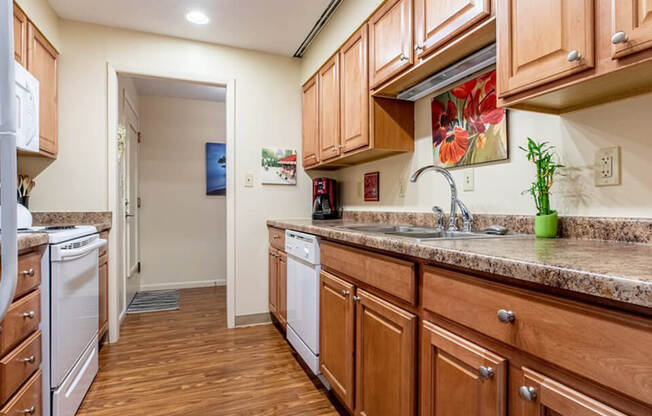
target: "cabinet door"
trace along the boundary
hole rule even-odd
[[[487,416],[491,415],[504,416],[507,408],[506,381],[506,360],[473,343],[425,320],[422,325],[421,374],[421,415],[429,416],[468,415]]]
[[[449,40],[490,15],[491,0],[415,0],[415,16],[416,44],[415,48],[418,57],[423,57],[441,46]]]
[[[369,144],[369,107],[367,27],[363,26],[357,33],[344,44],[339,53],[341,68],[341,138],[344,152],[352,151]]]
[[[355,313],[353,301],[354,286],[322,270],[320,274],[320,370],[331,386],[333,391],[349,410],[353,410],[354,400],[354,383]]]
[[[319,161],[318,153],[319,141],[319,107],[318,78],[316,75],[303,86],[302,99],[302,156],[304,168],[317,164]]]
[[[269,312],[275,316],[277,315],[278,289],[278,259],[275,248],[270,248],[268,258],[268,300]]]
[[[99,333],[100,337],[105,333],[108,326],[108,262],[105,262],[99,266]]]
[[[339,67],[339,55],[336,54],[318,71],[319,109],[319,157],[320,161],[324,161],[339,156],[341,148],[340,143],[340,100]]]
[[[625,416],[625,414],[611,408],[556,381],[527,368],[523,368],[522,377],[512,379],[513,400],[520,402],[512,408],[517,409],[517,415],[526,416]]]
[[[611,2],[612,4],[612,35],[622,31],[626,36],[626,40],[620,43],[612,41],[612,57],[616,58],[620,58],[642,50],[647,49],[652,47],[652,0],[627,0],[625,1],[615,0]]]
[[[415,397],[416,385],[416,316],[396,307],[385,301],[358,288],[357,294],[359,298],[356,310],[356,395],[355,414],[366,416],[411,416],[416,414]]]
[[[13,16],[14,42],[14,55],[17,62],[26,67],[27,61],[27,17],[18,6],[14,4]]]
[[[388,0],[369,20],[369,67],[371,88],[375,88],[385,81],[412,65],[413,61],[413,37],[412,0]]]
[[[279,320],[284,330],[286,329],[287,325],[287,255],[283,252],[278,252],[277,265],[277,275],[278,279],[277,284],[277,311]]]
[[[58,149],[58,75],[57,52],[43,35],[29,22],[28,27],[28,52],[27,69],[39,82],[40,99],[39,106],[40,121],[39,126],[39,144],[41,152],[51,156],[56,156]]]
[[[498,26],[497,30],[498,52],[499,96],[505,96],[594,67],[594,0],[531,0],[527,1],[507,0],[498,0]]]

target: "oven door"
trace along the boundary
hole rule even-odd
[[[98,333],[99,307],[98,253],[100,248],[107,243],[96,234],[51,246],[51,387],[55,388],[60,385]]]

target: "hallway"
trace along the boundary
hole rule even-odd
[[[103,346],[100,355],[100,370],[79,411],[78,416],[127,416],[146,415],[150,416],[197,415],[213,416],[232,415],[339,415],[323,387],[318,389],[293,356],[291,348],[272,324],[231,330],[226,328],[226,291],[224,287],[181,290],[180,311],[153,313],[127,316],[121,330],[119,343]]]

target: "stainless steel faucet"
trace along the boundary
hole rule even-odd
[[[449,183],[451,195],[451,206],[449,223],[448,228],[449,231],[458,231],[457,223],[456,219],[457,215],[457,207],[459,205],[464,217],[464,231],[470,231],[472,217],[468,209],[457,197],[457,190],[455,182],[452,176],[448,170],[434,165],[430,165],[421,168],[414,172],[409,181],[415,184],[421,174],[427,171],[434,171],[443,175]],[[433,209],[437,214],[437,210]]]

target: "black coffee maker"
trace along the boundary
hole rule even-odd
[[[318,220],[331,219],[335,219],[339,216],[336,198],[336,181],[329,178],[316,178],[313,179],[312,218]]]

